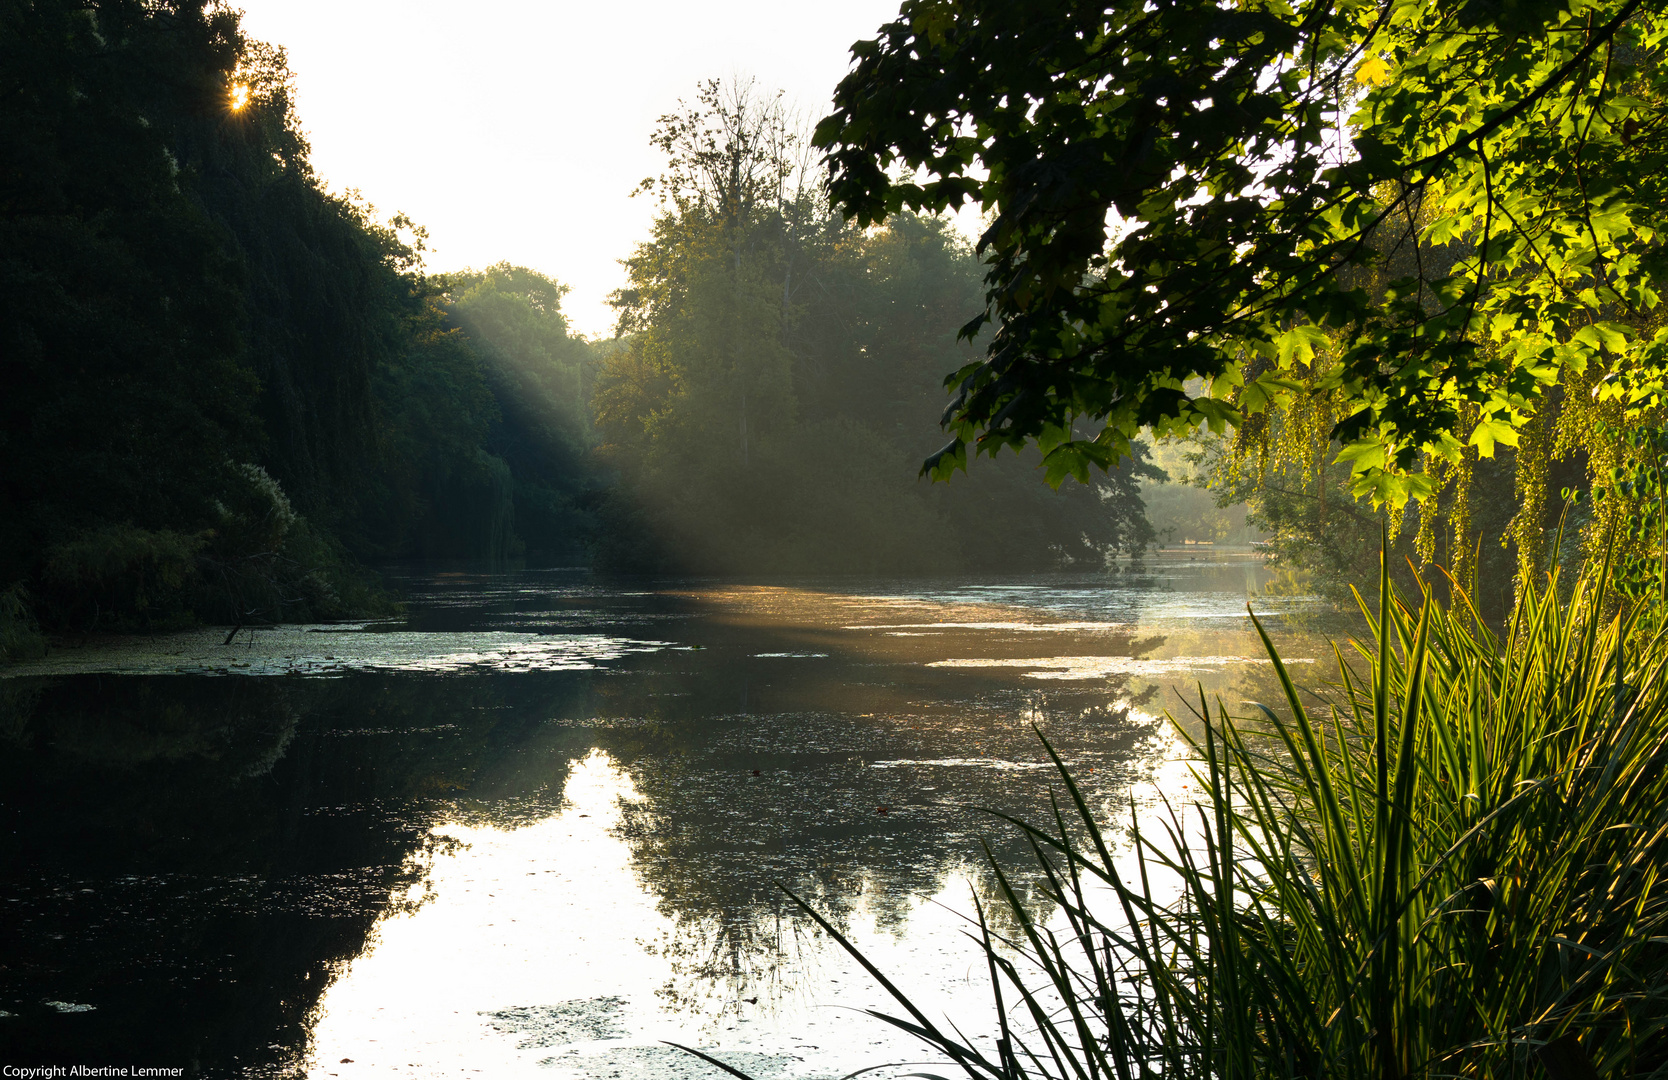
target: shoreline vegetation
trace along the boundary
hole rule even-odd
[[[312,170],[282,49],[244,37],[237,12],[220,4],[105,1],[92,6],[52,1],[0,7],[0,86],[10,103],[0,118],[5,166],[0,173],[0,271],[12,303],[0,339],[6,389],[0,408],[0,655],[37,655],[50,631],[163,630],[203,622],[230,626],[387,612],[392,600],[365,567],[392,558],[542,555],[572,546],[563,522],[595,482],[585,465],[587,419],[576,401],[547,391],[579,381],[593,349],[568,333],[557,303],[563,287],[536,273],[505,264],[440,276],[423,272],[424,231],[400,215],[385,219],[355,195],[332,194]]]
[[[647,192],[661,207],[652,235],[628,260],[615,338],[589,341],[569,332],[560,282],[511,264],[440,274],[425,269],[422,227],[327,188],[311,168],[283,49],[245,37],[235,10],[217,3],[46,0],[0,8],[0,87],[13,103],[0,118],[0,142],[15,159],[0,174],[0,268],[15,314],[0,331],[7,389],[0,411],[0,658],[37,656],[51,633],[159,631],[203,623],[230,627],[386,614],[394,602],[372,568],[389,562],[588,563],[607,573],[987,572],[1102,564],[1110,554],[1140,552],[1155,538],[1139,497],[1140,480],[1163,476],[1139,457],[1095,482],[1057,491],[1037,482],[1036,453],[992,463],[978,483],[930,484],[915,476],[943,398],[941,379],[981,347],[956,332],[979,302],[980,260],[944,222],[904,214],[883,229],[859,229],[832,208],[781,103],[750,84],[705,84],[652,134],[668,165]],[[732,171],[713,164],[738,145],[749,147]]]
[[[1571,571],[1612,538],[1622,589],[1639,596],[1661,551],[1662,451],[1657,406],[1610,392],[1640,372],[1547,389],[1522,440],[1467,404],[1455,436],[1389,468],[1335,458],[1354,400],[1327,372],[1346,347],[1333,331],[1288,330],[1248,384],[1187,379],[1152,393],[1189,413],[1179,426],[1156,413],[1065,443],[1041,389],[1013,398],[1013,424],[969,444],[971,412],[926,471],[940,481],[983,455],[967,477],[935,484],[917,474],[935,440],[930,420],[986,382],[991,356],[1024,352],[999,325],[1026,289],[990,291],[1014,267],[969,244],[931,213],[973,193],[962,180],[931,192],[865,192],[860,154],[892,151],[838,144],[842,112],[807,136],[780,100],[748,81],[703,83],[649,134],[666,167],[641,190],[659,207],[650,237],[632,249],[612,339],[576,337],[561,312],[564,285],[523,266],[429,273],[421,225],[328,189],[312,169],[282,48],[245,37],[235,11],[218,3],[48,0],[1,9],[0,82],[17,106],[0,117],[0,145],[17,158],[0,175],[0,268],[17,316],[0,328],[7,391],[0,415],[0,661],[38,656],[52,634],[254,625],[388,614],[396,604],[374,568],[403,561],[513,565],[583,562],[606,574],[985,573],[1097,567],[1160,547],[1261,543],[1285,593],[1316,593],[1347,609],[1351,584],[1367,579],[1386,523],[1403,589],[1449,564],[1489,619],[1505,618],[1522,584],[1553,564]],[[1442,235],[1363,235],[1355,283],[1366,300],[1391,305],[1402,269],[1469,271],[1454,223]],[[1397,491],[1429,481],[1428,499],[1360,501],[1368,474]],[[862,87],[879,55],[859,62],[848,87]],[[1528,400],[1494,406],[1526,419]],[[1656,326],[1642,313],[1623,339]]]
[[[1541,590],[1527,590],[1502,637],[1490,630],[1462,589],[1444,604],[1428,591],[1409,602],[1383,573],[1376,603],[1357,596],[1373,637],[1338,646],[1336,682],[1299,688],[1260,623],[1256,625],[1286,700],[1228,706],[1203,700],[1180,732],[1192,748],[1200,802],[1168,804],[1168,814],[1108,823],[1085,800],[1066,765],[1043,740],[1057,771],[1053,821],[1037,824],[986,810],[1030,842],[1035,862],[1019,868],[990,859],[1000,910],[977,909],[969,939],[982,951],[995,1013],[986,1032],[939,1025],[931,1001],[910,999],[809,903],[792,899],[871,973],[901,1011],[870,1014],[919,1038],[953,1070],[976,1080],[1185,1077],[1541,1077],[1660,1076],[1668,1066],[1668,900],[1660,875],[1668,860],[1668,623],[1658,608],[1615,604],[1606,567],[1563,585],[1554,573]],[[1054,916],[1040,921],[1020,874],[1039,879]],[[746,1074],[707,1054],[689,1050],[734,1077]]]

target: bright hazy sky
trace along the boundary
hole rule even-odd
[[[624,282],[618,261],[646,236],[654,202],[628,196],[640,181],[660,171],[661,157],[647,144],[657,118],[693,96],[701,79],[752,75],[762,89],[782,91],[813,120],[824,114],[833,88],[848,68],[850,45],[895,16],[899,0],[726,0],[698,4],[656,0],[448,0],[244,0],[246,33],[286,48],[297,83],[297,107],[317,171],[334,192],[356,187],[385,217],[403,211],[430,231],[429,270],[444,271],[508,260],[543,272],[572,287],[563,305],[576,332],[607,336],[614,321],[605,296]]]

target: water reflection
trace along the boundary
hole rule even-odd
[[[453,816],[501,825],[547,817],[559,801],[577,733],[549,727],[504,701],[503,686],[488,680],[447,680],[444,694],[410,679],[366,677],[325,681],[87,676],[26,685],[23,694],[8,680],[5,753],[0,754],[0,831],[6,916],[0,927],[1,1036],[7,1048],[48,1060],[169,1062],[208,1072],[298,1061],[313,1003],[338,968],[360,952],[375,921],[404,903],[435,853],[429,827]],[[55,1001],[87,1007],[71,1012],[48,1004]]]
[[[709,1075],[656,1043],[666,1037],[716,1047],[760,1076],[833,1075],[907,1052],[908,1042],[831,1005],[884,1005],[868,978],[784,903],[777,881],[808,897],[890,968],[960,1017],[983,1017],[984,991],[962,936],[983,836],[1008,860],[1023,858],[1012,837],[968,805],[1041,815],[1047,771],[1032,726],[1047,732],[1107,813],[1155,777],[1179,786],[1173,739],[1156,718],[1175,685],[1199,680],[1225,700],[1274,697],[1272,676],[1242,618],[1243,580],[1255,565],[1165,571],[1170,579],[610,589],[577,575],[466,576],[415,581],[413,613],[402,625],[264,632],[224,647],[199,634],[189,674],[159,674],[167,650],[97,641],[54,657],[48,673],[0,680],[0,903],[0,1040],[38,1060],[175,1064],[205,1075],[513,1073],[640,1076]]]
[[[342,972],[319,1004],[309,1063],[327,1075],[383,1074],[390,1062],[423,1075],[479,1070],[498,1075],[529,1065],[522,1051],[580,1047],[617,1037],[628,1029],[663,980],[662,963],[644,951],[637,939],[659,921],[652,902],[633,884],[627,844],[613,834],[620,798],[631,794],[630,782],[605,753],[592,751],[574,765],[561,811],[541,821],[510,829],[445,822],[431,832],[447,849],[431,864],[421,890],[433,899],[413,910],[396,911],[379,921],[364,953]]]

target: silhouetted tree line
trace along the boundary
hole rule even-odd
[[[401,217],[382,224],[362,202],[328,193],[311,169],[293,109],[284,52],[243,37],[235,11],[193,0],[175,2],[7,0],[0,10],[0,287],[7,308],[0,333],[0,596],[15,645],[27,619],[52,627],[157,626],[197,619],[234,622],[333,616],[374,602],[354,567],[366,559],[562,556],[578,546],[588,487],[586,413],[576,394],[590,348],[568,334],[559,304],[563,288],[535,273],[506,266],[438,279],[420,271],[421,232]]]
[[[943,224],[904,215],[881,231],[849,227],[829,205],[786,115],[745,87],[705,86],[698,104],[665,118],[655,138],[668,156],[655,232],[630,261],[617,340],[595,344],[569,335],[557,282],[509,264],[441,277],[423,272],[423,229],[326,189],[310,166],[283,50],[244,37],[235,10],[202,0],[0,0],[0,367],[0,653],[39,648],[37,629],[157,628],[203,620],[235,624],[341,616],[379,604],[362,566],[388,560],[587,559],[629,570],[780,571],[1034,568],[1142,548],[1151,535],[1136,491],[1141,462],[1098,483],[1056,492],[1036,482],[1035,462],[1010,457],[974,484],[930,485],[915,476],[946,395],[942,376],[969,361],[956,329],[980,306],[979,261]]]

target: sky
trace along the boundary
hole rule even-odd
[[[428,270],[441,272],[508,261],[541,271],[571,288],[563,306],[575,332],[609,337],[614,319],[605,297],[624,282],[619,261],[647,236],[654,201],[630,194],[643,179],[659,173],[662,159],[648,143],[658,117],[693,97],[701,80],[752,76],[763,90],[780,90],[813,121],[825,113],[833,88],[849,67],[849,46],[896,16],[899,0],[728,0],[700,4],[650,0],[474,0],[467,4],[426,0],[242,0],[245,33],[285,48],[297,82],[296,103],[316,171],[334,192],[356,189],[385,217],[403,212],[430,231]]]

